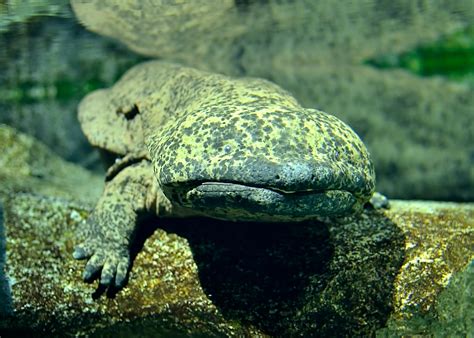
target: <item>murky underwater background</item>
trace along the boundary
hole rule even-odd
[[[177,5],[166,5],[158,12],[143,12],[137,7],[133,18],[121,21],[120,12],[107,12],[106,7],[120,9],[120,1],[104,1],[104,14],[97,16],[82,14],[86,20],[77,18],[68,1],[7,1],[0,1],[0,123],[35,137],[61,157],[100,175],[105,172],[99,155],[88,143],[81,131],[77,119],[77,105],[86,94],[96,89],[111,86],[133,65],[154,57],[174,61],[205,70],[236,76],[264,77],[290,91],[304,106],[317,108],[335,115],[350,125],[366,143],[374,161],[377,175],[377,190],[392,198],[473,202],[474,198],[474,5],[472,0],[447,1],[375,0],[354,1],[272,0],[198,1],[202,6],[189,6],[189,15],[176,17]],[[35,168],[40,178],[48,173],[47,169]],[[78,0],[76,11],[81,11]]]
[[[123,33],[125,43],[148,56],[140,56],[113,39],[105,38],[86,30],[76,19],[67,1],[7,1],[0,4],[0,122],[36,137],[64,158],[93,170],[102,170],[98,156],[87,143],[80,130],[76,117],[76,105],[85,94],[97,88],[110,86],[130,67],[148,57],[160,57],[204,69],[234,75],[258,76],[272,80],[294,94],[303,106],[315,107],[334,114],[350,125],[365,141],[374,159],[378,180],[377,189],[393,198],[470,201],[474,199],[474,130],[472,118],[474,114],[474,33],[472,1],[447,2],[443,11],[429,2],[389,1],[348,1],[339,3],[306,1],[235,1],[235,9],[226,0],[212,11],[212,4],[202,8],[198,16],[185,18],[184,22],[174,19],[172,10],[162,13],[161,24],[143,41],[125,35],[117,25],[107,34],[119,38]],[[137,36],[150,29],[137,19],[135,28]],[[86,24],[99,27],[100,21],[113,20],[104,16]]]

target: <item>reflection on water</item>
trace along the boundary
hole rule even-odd
[[[18,1],[2,7],[0,25],[5,30],[0,35],[0,123],[5,123],[38,138],[64,158],[95,170],[102,170],[98,155],[94,153],[80,130],[76,115],[76,109],[80,99],[90,91],[113,84],[124,71],[142,58],[109,41],[103,41],[77,24],[67,1],[36,1],[26,2]]]
[[[26,23],[27,21],[39,16],[55,16],[72,18],[71,12],[67,8],[68,0],[46,0],[48,1],[40,0],[8,0],[0,2],[0,32],[5,32],[11,29],[10,26],[15,23]]]

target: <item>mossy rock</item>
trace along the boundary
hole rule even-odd
[[[472,223],[474,206],[424,202],[396,202],[390,211],[367,211],[359,217],[342,224],[303,223],[299,224],[231,223],[202,219],[167,220],[154,218],[144,222],[133,250],[134,262],[128,286],[118,293],[81,282],[82,265],[71,258],[75,231],[83,225],[90,209],[72,201],[29,194],[18,194],[11,197],[4,206],[8,258],[5,271],[11,283],[12,316],[2,322],[3,329],[68,334],[112,333],[131,329],[136,334],[148,332],[237,336],[274,335],[372,335],[390,319],[400,324],[417,316],[428,316],[450,284],[451,276],[464,271],[473,258],[474,228]],[[427,332],[426,324],[419,332]]]
[[[34,192],[47,195],[74,198],[79,201],[92,202],[97,201],[103,186],[103,179],[76,165],[65,161],[49,149],[41,142],[6,125],[0,124],[0,199],[5,198],[8,194],[16,192]]]

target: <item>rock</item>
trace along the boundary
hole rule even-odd
[[[79,166],[67,162],[55,154],[39,141],[29,136],[18,132],[9,126],[0,124],[0,200],[4,198],[9,194],[15,192],[34,192],[46,195],[73,198],[79,201],[88,202],[95,202],[102,192],[103,180],[100,176],[93,174]]]
[[[6,274],[10,280],[12,311],[0,327],[46,333],[67,334],[111,334],[124,331],[139,334],[164,332],[171,333],[236,336],[277,335],[289,336],[372,335],[383,328],[387,320],[398,328],[416,317],[430,317],[436,310],[450,322],[465,314],[462,308],[455,308],[456,312],[438,311],[451,298],[444,295],[454,289],[466,293],[465,286],[473,282],[469,263],[474,259],[474,204],[393,201],[392,209],[385,211],[366,210],[359,218],[346,220],[347,224],[304,223],[300,224],[230,223],[205,219],[185,219],[179,220],[151,219],[145,222],[133,250],[135,259],[127,287],[116,294],[81,282],[82,264],[72,259],[73,234],[84,222],[91,209],[71,201],[23,193],[11,196],[4,206],[7,248]],[[426,325],[418,333],[426,333]]]
[[[129,286],[113,299],[104,297],[94,300],[103,290],[97,291],[95,285],[84,284],[81,279],[82,266],[71,258],[74,231],[83,224],[90,210],[81,205],[63,200],[19,193],[6,203],[6,234],[8,249],[7,275],[10,279],[14,317],[7,317],[0,328],[25,329],[46,334],[87,334],[93,332],[106,332],[113,327],[120,330],[147,324],[147,329],[154,333],[169,329],[178,328],[186,332],[229,335],[245,331],[226,321],[208,298],[199,284],[198,271],[186,239],[159,229],[147,242],[142,252],[136,259]],[[13,224],[20,225],[19,229],[12,228]]]
[[[5,234],[3,216],[3,207],[0,201],[0,299],[3,301],[0,305],[0,318],[5,316],[13,311],[11,300],[10,287],[7,279],[5,273],[5,262],[6,258],[5,255],[6,251]]]
[[[473,296],[474,270],[474,261],[471,261],[463,270],[452,275],[448,284],[444,290],[439,293],[438,298],[431,311],[423,314],[415,314],[409,319],[403,320],[392,318],[387,322],[387,327],[378,331],[376,336],[385,337],[395,337],[406,336],[414,334],[437,337],[465,337],[469,337],[469,333],[474,332],[474,300]]]
[[[432,335],[438,337],[455,336],[463,336],[474,331],[473,291],[474,279],[474,204],[466,204],[423,202],[398,202],[392,202],[391,218],[403,231],[405,238],[405,258],[394,284],[393,309],[386,328],[377,332],[382,336]]]

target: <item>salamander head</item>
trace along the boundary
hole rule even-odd
[[[300,108],[296,110],[282,109],[269,111],[265,109],[247,109],[243,107],[222,113],[219,109],[209,109],[201,113],[186,114],[162,132],[150,150],[159,183],[167,197],[174,203],[196,210],[205,215],[221,219],[279,221],[300,220],[344,216],[357,212],[373,193],[375,184],[374,169],[368,153],[363,143],[351,128],[333,116],[317,110]]]

